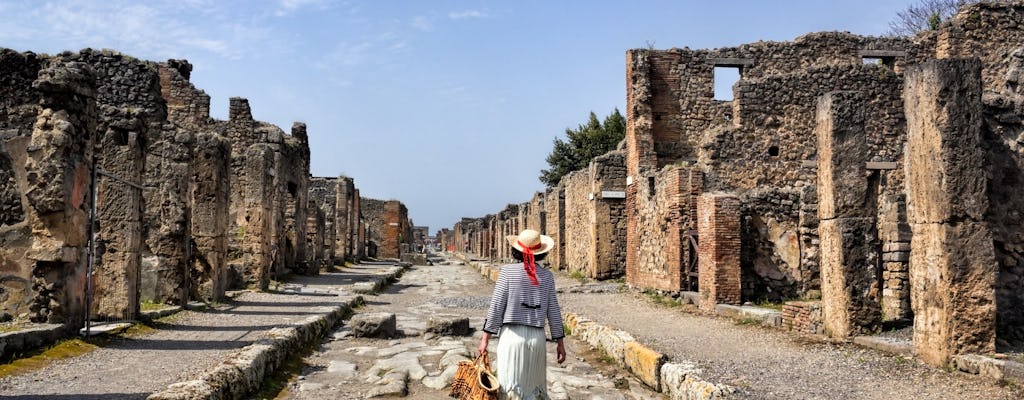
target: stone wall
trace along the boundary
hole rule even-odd
[[[340,229],[335,226],[339,219],[336,214],[340,208],[337,203],[339,197],[338,192],[339,179],[331,177],[312,177],[309,183],[309,206],[307,210],[307,261],[319,263],[316,268],[325,268],[335,266],[339,257],[338,241],[336,236]],[[314,233],[311,229],[319,229],[321,223],[323,231]]]
[[[557,270],[561,269],[565,269],[564,262],[566,249],[565,236],[565,189],[563,185],[559,184],[546,190],[544,195],[545,219],[545,234],[551,237],[555,244],[554,248],[545,259],[550,268]]]
[[[96,101],[95,75],[89,66],[70,53],[49,58],[0,48],[0,69],[5,71],[0,81],[0,181],[3,185],[0,198],[0,305],[0,316],[80,326],[85,314],[85,303],[88,235],[90,176],[100,116]]]
[[[386,201],[368,198],[361,198],[360,201],[363,220],[366,226],[365,251],[366,256],[372,258],[378,258],[382,257],[380,250],[383,245],[385,236],[384,232],[385,222],[384,216],[385,210],[383,209]]]
[[[220,301],[229,286],[267,288],[269,280],[286,272],[315,273],[333,259],[341,242],[343,257],[362,258],[365,233],[357,190],[350,178],[341,178],[327,188],[309,188],[309,143],[305,124],[295,122],[289,135],[274,125],[254,121],[247,99],[232,98],[228,122],[209,118],[209,96],[189,83],[192,65],[182,59],[153,64],[111,51],[85,50],[46,56],[0,49],[0,178],[4,184],[0,204],[0,320],[64,323],[70,331],[83,325],[86,314],[102,320],[134,319],[142,301],[181,303],[192,300]],[[404,206],[397,202],[395,239],[411,238],[412,223]],[[95,222],[90,225],[90,210],[95,203]]]
[[[625,274],[625,241],[626,219],[624,214],[625,184],[624,152],[615,151],[595,158],[586,169],[574,172],[564,177],[560,184],[564,189],[564,242],[568,243],[564,249],[565,263],[558,266],[571,272],[577,272],[589,278],[606,279],[621,277]]]

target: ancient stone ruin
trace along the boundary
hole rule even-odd
[[[502,236],[530,226],[554,237],[559,247],[548,259],[552,268],[581,272],[593,278],[623,277],[634,288],[674,293],[697,291],[701,309],[750,301],[789,301],[784,312],[792,329],[843,338],[878,332],[886,322],[913,320],[915,351],[926,362],[944,366],[957,354],[994,352],[996,345],[1024,342],[1024,201],[1024,153],[1021,149],[1024,69],[1024,4],[978,4],[966,6],[938,29],[910,38],[860,36],[843,32],[809,33],[790,42],[760,42],[719,49],[637,49],[626,51],[627,131],[624,149],[599,158],[528,203],[510,205],[498,214],[463,220],[438,235],[444,247],[498,260],[508,260]],[[731,99],[715,99],[716,70],[738,69]]]
[[[181,304],[196,300],[210,302],[221,300],[228,289],[267,289],[270,281],[289,273],[315,274],[322,269],[365,257],[367,231],[384,233],[373,245],[386,257],[398,257],[402,248],[411,242],[411,224],[406,207],[396,200],[385,203],[380,222],[364,216],[359,193],[351,177],[310,178],[310,144],[305,123],[295,123],[288,133],[276,126],[255,120],[246,98],[232,98],[227,122],[210,118],[210,97],[189,82],[192,66],[185,60],[143,61],[112,51],[80,50],[51,56],[0,49],[0,179],[4,184],[0,198],[0,318],[63,325],[69,332],[82,327],[88,317],[97,320],[131,320],[137,317],[142,302]]]

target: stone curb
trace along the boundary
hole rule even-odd
[[[319,341],[355,308],[363,302],[361,295],[346,299],[341,305],[330,307],[324,314],[312,316],[295,326],[270,329],[265,338],[246,346],[199,379],[171,384],[163,391],[151,394],[146,400],[195,400],[199,399],[212,400],[242,399],[259,389],[266,375],[278,368],[288,356],[292,352]],[[329,307],[318,307],[322,310]]]
[[[1024,364],[1015,361],[995,359],[987,356],[970,354],[954,356],[952,362],[954,367],[960,371],[998,380],[1012,381],[1019,384],[1024,384]]]
[[[592,320],[573,313],[566,313],[563,318],[567,333],[584,341],[594,348],[604,351],[619,366],[656,391],[666,394],[671,400],[703,400],[722,399],[734,389],[724,384],[715,384],[701,379],[698,375],[702,372],[693,362],[669,362],[668,357],[636,341],[632,335],[625,331],[612,329],[599,324]],[[464,254],[456,254],[464,263],[477,270],[485,277],[492,281],[496,280],[498,269],[492,267],[485,262],[476,262],[469,260]]]
[[[0,333],[0,360],[6,360],[19,353],[36,350],[54,343],[67,337],[66,326],[58,324],[33,324],[17,331]]]
[[[243,399],[259,389],[266,375],[277,369],[291,352],[297,351],[321,340],[342,320],[351,315],[353,309],[364,303],[361,295],[347,298],[340,306],[331,307],[322,314],[310,317],[298,325],[272,329],[268,332],[267,337],[245,347],[207,373],[200,379],[175,383],[168,386],[166,390],[151,394],[146,400],[228,400]],[[379,279],[375,279],[374,293],[400,277],[408,266],[400,263],[397,268],[390,269]]]
[[[746,306],[739,306],[724,304],[717,304],[715,307],[715,313],[719,315],[740,319],[750,318],[760,320],[762,325],[777,328],[782,328],[782,312],[760,307]]]
[[[897,340],[880,336],[857,336],[852,339],[853,343],[860,346],[884,352],[910,357],[915,356],[912,342]]]

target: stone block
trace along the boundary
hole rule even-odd
[[[988,208],[986,189],[987,184],[981,140],[981,63],[976,59],[944,59],[930,61],[908,68],[905,81],[904,102],[907,122],[906,171],[910,223],[936,223],[967,219],[982,221]]]
[[[826,333],[834,337],[845,337],[879,330],[881,321],[880,296],[878,269],[879,264],[878,243],[874,228],[874,218],[844,218],[820,221],[819,232],[821,243],[821,283],[823,308]]]
[[[656,391],[661,391],[661,367],[667,361],[667,357],[663,354],[653,350],[637,342],[627,342],[624,348],[624,367],[644,383],[652,388]]]
[[[451,315],[437,315],[429,317],[425,331],[426,333],[434,333],[439,335],[460,336],[466,335],[469,331],[469,322],[468,317]]]
[[[366,337],[389,338],[395,337],[396,331],[396,316],[392,313],[363,313],[354,315],[349,322],[354,337]]]
[[[869,206],[868,186],[864,166],[870,155],[867,145],[867,137],[864,126],[865,112],[865,102],[860,92],[830,92],[818,98],[815,130],[817,138],[818,166],[817,165],[818,215],[821,219],[865,217],[874,212]]]
[[[991,232],[984,223],[962,222],[958,224],[913,224],[914,239],[911,243],[910,277],[911,299],[914,316],[914,339],[915,351],[922,360],[934,365],[946,366],[954,355],[969,353],[992,353],[995,349],[995,328],[996,310],[994,285],[997,265],[995,258]]]

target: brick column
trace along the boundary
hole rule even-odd
[[[846,337],[866,332],[874,332],[880,328],[881,321],[878,267],[878,243],[876,225],[876,193],[870,192],[865,167],[870,155],[865,130],[864,100],[859,92],[834,92],[823,95],[817,103],[816,130],[818,149],[818,176],[817,180],[820,248],[821,254],[821,285],[826,334],[836,337]]]
[[[946,366],[954,355],[968,353],[989,353],[995,350],[995,279],[997,270],[991,233],[983,218],[988,208],[983,152],[981,148],[981,65],[978,60],[944,59],[930,61],[907,70],[904,94],[908,136],[906,166],[909,218],[913,234],[910,261],[911,302],[914,313],[914,345],[919,357],[930,364]]]
[[[736,196],[728,194],[710,193],[699,196],[697,204],[699,247],[699,279],[700,309],[713,312],[717,303],[739,304],[741,299],[740,258],[740,201]]]

